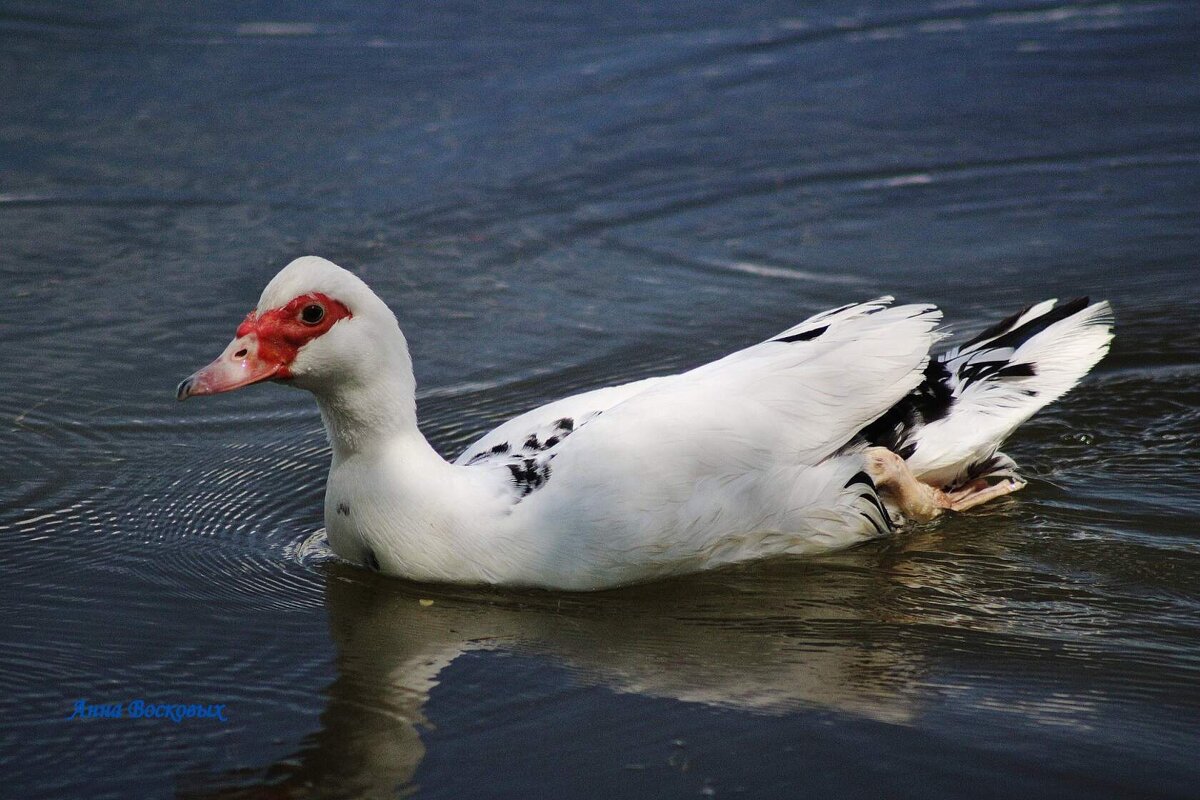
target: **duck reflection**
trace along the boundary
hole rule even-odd
[[[395,797],[409,787],[426,751],[420,732],[427,724],[425,706],[442,670],[465,652],[487,650],[542,656],[571,671],[579,681],[616,691],[772,714],[811,706],[900,724],[913,715],[920,662],[897,634],[888,600],[895,586],[888,549],[875,547],[801,563],[786,562],[700,575],[665,583],[587,595],[454,589],[405,583],[338,563],[327,564],[326,598],[339,675],[330,686],[320,729],[306,738],[297,754],[269,768],[257,785],[204,795],[228,797]]]

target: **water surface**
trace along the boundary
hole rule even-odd
[[[0,580],[4,590],[0,651],[0,776],[12,797],[669,797],[720,796],[1007,797],[1189,796],[1200,778],[1200,338],[1196,264],[1200,186],[1200,14],[1191,2],[926,2],[675,4],[653,0],[619,9],[603,4],[210,3],[190,6],[3,3],[0,14]],[[1119,321],[1115,349],[1080,389],[1029,423],[1007,448],[1032,479],[1014,499],[829,557],[778,561],[588,596],[423,587],[376,576],[330,559],[319,538],[327,449],[311,399],[273,385],[177,406],[174,383],[220,351],[268,278],[293,256],[319,253],[359,273],[395,308],[414,351],[424,430],[450,456],[496,422],[563,393],[685,368],[766,337],[819,309],[885,293],[939,304],[963,335],[1038,298],[1086,294],[1113,300]],[[66,720],[75,700],[227,703],[230,721]]]

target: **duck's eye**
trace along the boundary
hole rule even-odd
[[[302,310],[300,316],[302,322],[309,325],[315,325],[321,322],[325,315],[325,311],[324,307],[318,304],[308,304]]]

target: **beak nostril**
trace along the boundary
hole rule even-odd
[[[236,352],[234,355],[235,358],[243,358],[247,355],[248,349],[244,348]]]

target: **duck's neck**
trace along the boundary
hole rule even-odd
[[[358,454],[366,453],[397,441],[427,444],[417,425],[413,379],[410,372],[406,375],[375,375],[364,381],[345,384],[315,394],[336,462]]]
[[[392,317],[390,323],[371,335],[373,348],[356,350],[352,359],[347,359],[318,382],[298,385],[313,392],[317,401],[332,449],[335,463],[401,441],[426,442],[416,425],[415,382],[411,361],[404,338]]]
[[[368,384],[356,386],[354,391],[322,392],[317,398],[334,454],[326,495],[326,524],[332,547],[342,557],[419,580],[481,582],[488,576],[488,551],[481,533],[494,510],[495,494],[480,477],[479,472],[450,464],[436,452],[417,428],[412,381],[380,376]]]

